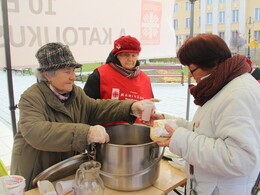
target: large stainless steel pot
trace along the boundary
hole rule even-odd
[[[107,126],[106,129],[110,137],[110,142],[105,144],[98,144],[96,149],[96,160],[102,164],[100,173],[105,185],[112,189],[124,191],[133,191],[143,189],[153,184],[159,176],[159,172],[160,160],[163,154],[159,155],[159,146],[154,142],[150,138],[150,128],[146,126],[142,125],[133,125],[124,124],[120,125]]]

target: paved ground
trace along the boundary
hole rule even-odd
[[[154,93],[155,98],[159,98],[162,102],[156,103],[157,111],[158,112],[168,113],[182,117],[186,118],[187,93],[187,83],[183,86],[178,83],[169,83],[163,84],[157,83],[153,83],[152,86]],[[13,137],[11,121],[11,117],[9,107],[9,99],[7,79],[7,75],[5,71],[0,71],[0,89],[1,93],[0,98],[0,149],[0,157],[7,166],[10,165],[11,152],[12,148],[13,141]],[[13,81],[13,89],[15,104],[17,104],[21,95],[23,91],[36,82],[35,76],[31,75],[23,75],[19,73],[12,73]],[[193,103],[193,97],[191,96],[190,111],[190,119],[194,114],[196,107]],[[19,119],[19,109],[16,109],[16,121],[20,120]],[[83,87],[85,83],[77,82],[76,81],[76,85]]]

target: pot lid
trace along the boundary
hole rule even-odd
[[[75,174],[80,165],[85,162],[90,160],[90,157],[88,153],[84,153],[72,157],[53,165],[36,176],[33,181],[33,185],[36,186],[37,186],[37,182],[43,180],[48,180],[52,182],[71,175]]]

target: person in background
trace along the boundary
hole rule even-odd
[[[68,46],[58,43],[48,43],[40,48],[36,54],[40,67],[37,74],[38,82],[27,89],[21,96],[19,103],[20,117],[18,125],[18,131],[14,139],[11,163],[11,174],[23,176],[26,180],[26,190],[33,188],[32,181],[37,175],[51,166],[80,153],[84,153],[87,145],[94,142],[103,143],[109,141],[109,137],[104,127],[99,125],[104,123],[120,121],[125,121],[132,124],[136,119],[136,117],[142,113],[143,109],[142,101],[137,102],[126,100],[125,101],[93,99],[87,96],[82,89],[74,84],[75,78],[74,69],[83,66],[76,62]]]
[[[85,93],[89,96],[95,99],[111,99],[124,100],[128,99],[140,101],[139,100],[149,99],[153,98],[153,93],[152,88],[150,83],[150,79],[144,72],[139,69],[140,63],[138,60],[138,57],[141,50],[140,43],[136,38],[129,36],[122,36],[118,39],[114,41],[114,48],[110,53],[106,61],[106,64],[103,65],[94,70],[92,74],[90,74],[84,88]],[[141,123],[138,118],[134,123]]]
[[[161,146],[168,146],[171,152],[182,157],[186,162],[186,173],[188,178],[187,187],[187,194],[210,195],[219,195],[226,194],[233,195],[237,194],[242,195],[249,195],[256,181],[260,168],[260,122],[259,118],[260,114],[260,86],[256,80],[250,75],[250,67],[246,61],[246,57],[242,55],[235,55],[231,57],[231,52],[225,42],[219,36],[211,34],[200,34],[186,40],[179,50],[177,56],[182,64],[189,67],[189,77],[194,77],[197,85],[189,85],[190,92],[194,97],[194,103],[199,106],[191,122],[176,116],[157,114],[152,115],[153,120],[168,118],[176,119],[177,127],[173,127],[167,124],[164,126],[172,137],[164,143],[157,143]]]

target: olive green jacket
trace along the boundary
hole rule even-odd
[[[33,85],[22,94],[19,104],[20,114],[20,119],[18,125],[18,131],[15,137],[12,154],[11,167],[11,174],[22,175],[26,180],[26,190],[31,189],[33,179],[40,173],[49,167],[61,161],[80,153],[84,153],[87,143],[87,135],[90,125],[102,124],[119,121],[124,121],[132,123],[137,119],[129,114],[133,101],[101,100],[96,100],[88,97],[80,87],[74,85],[71,95],[65,104],[61,103],[44,81]]]

